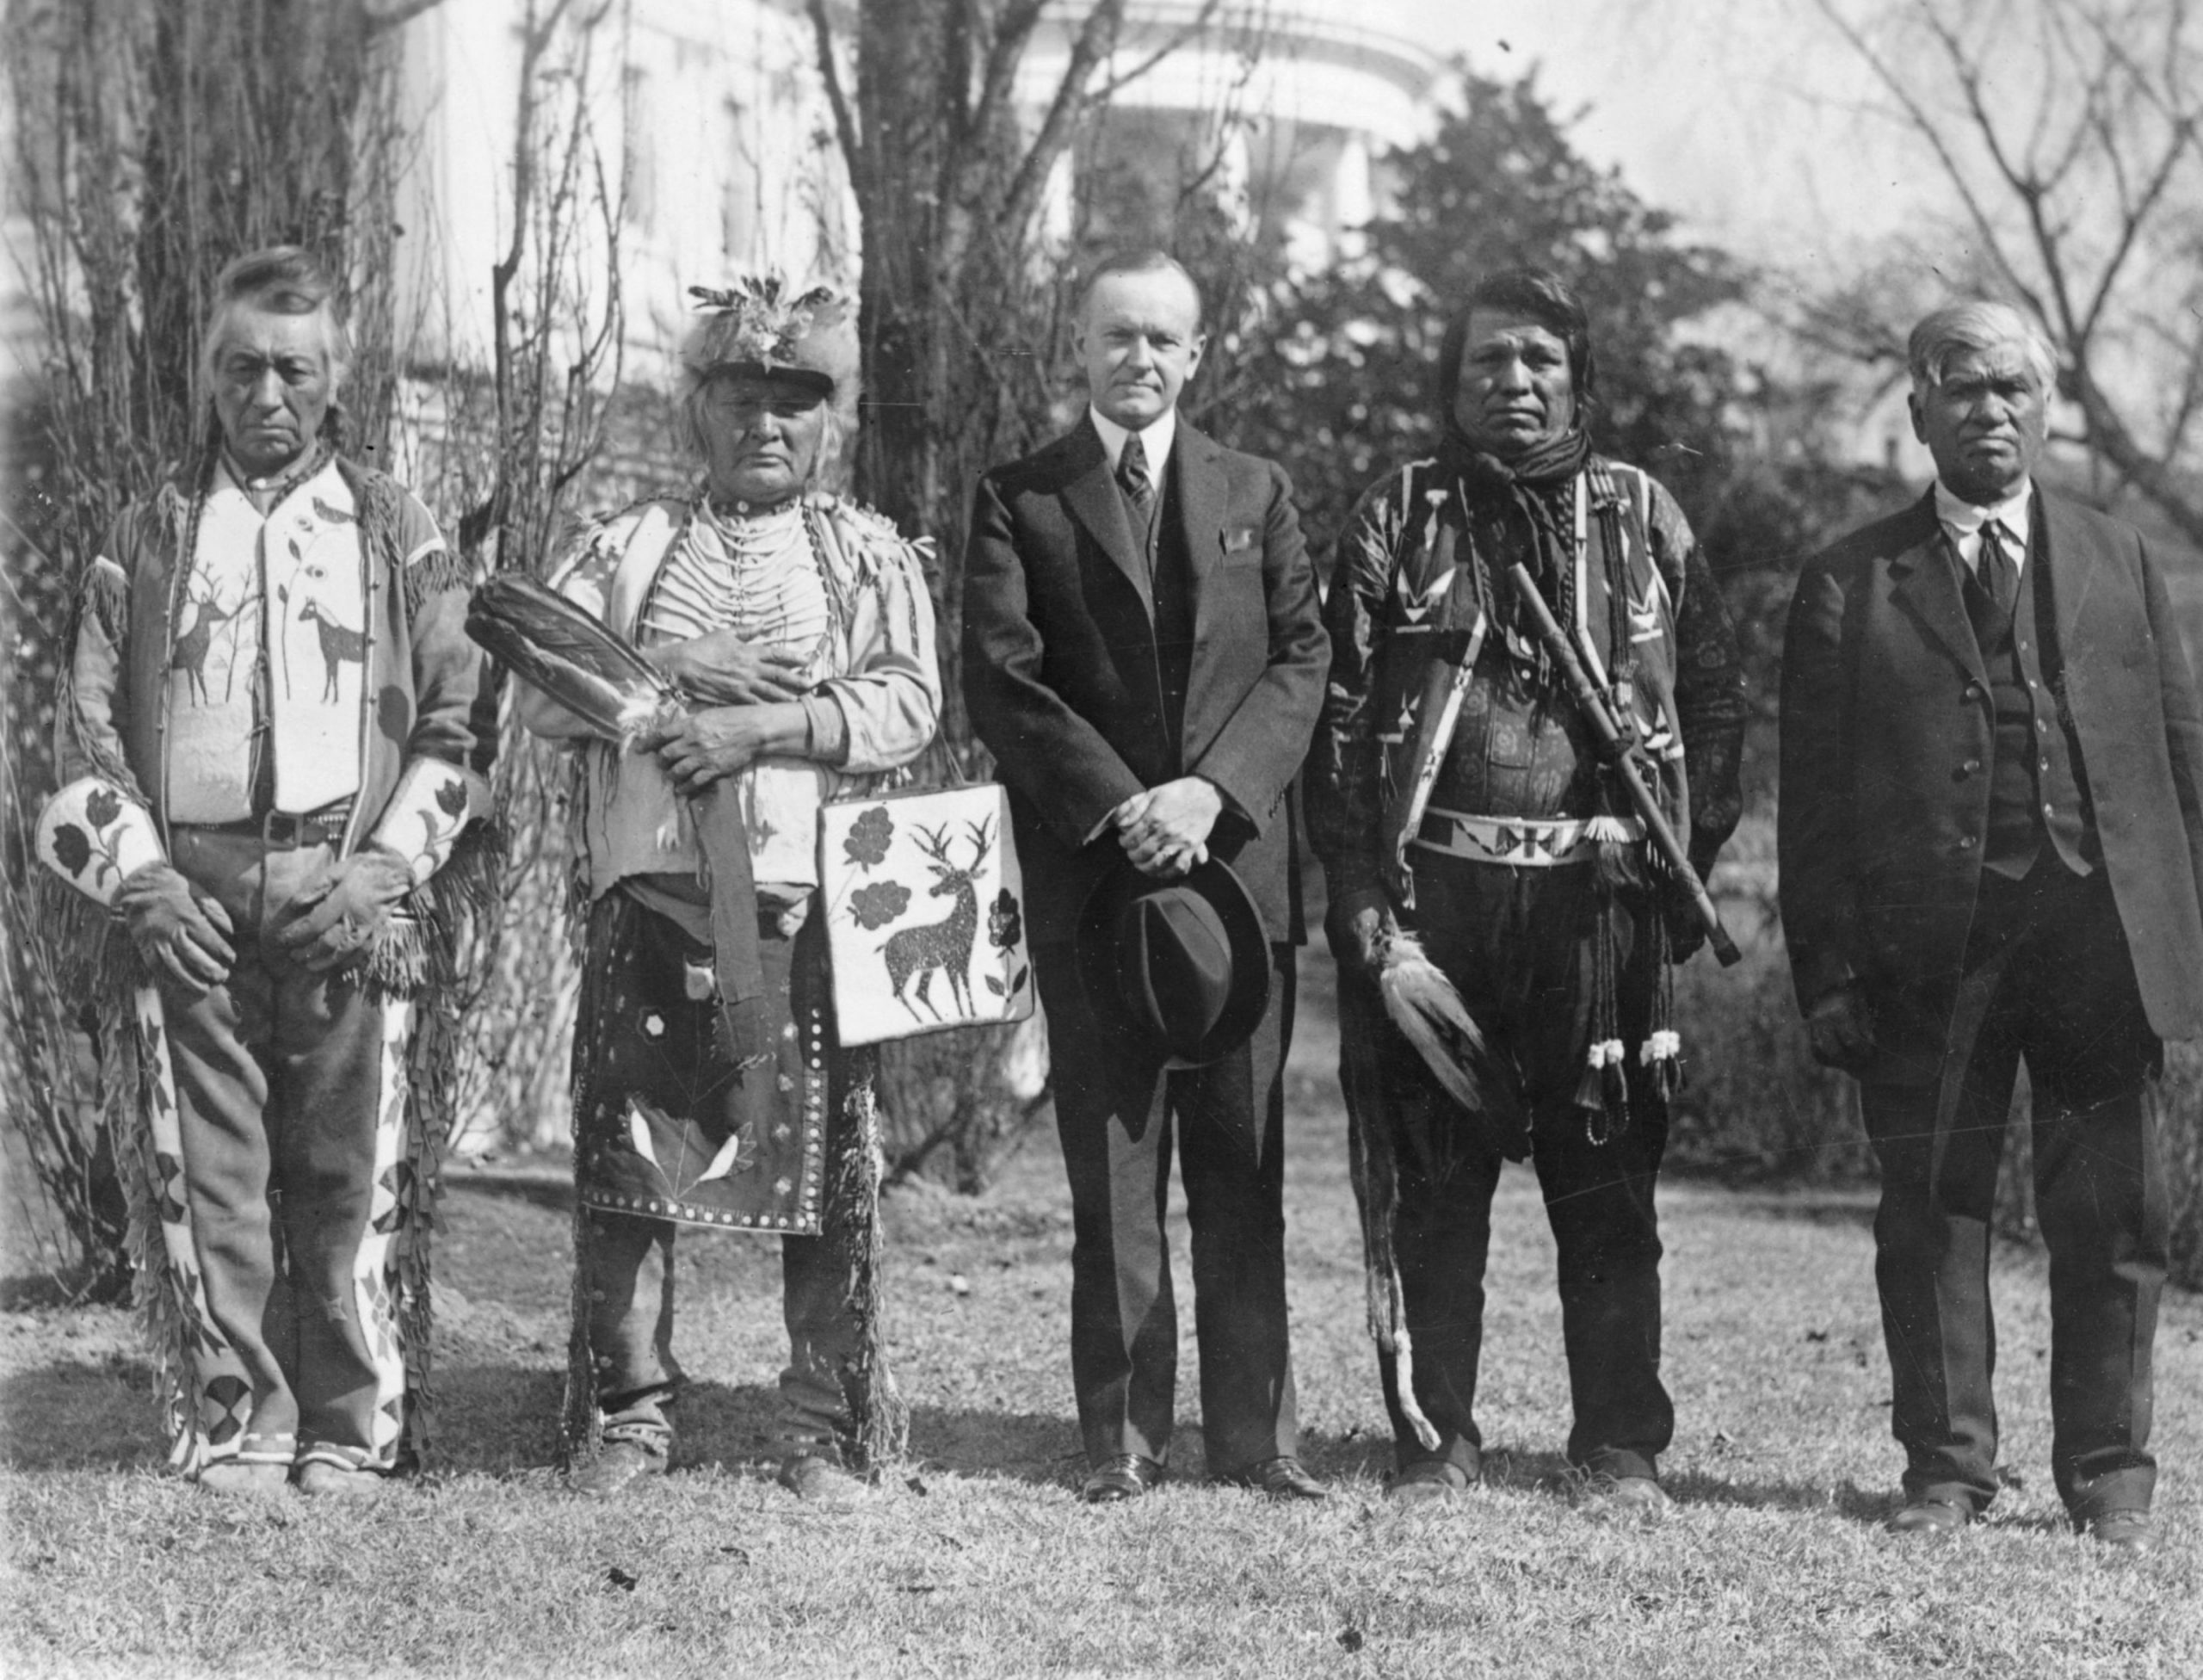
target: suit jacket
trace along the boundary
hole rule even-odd
[[[1209,778],[1228,798],[1209,849],[1234,867],[1255,899],[1274,942],[1301,940],[1297,812],[1290,794],[1321,704],[1329,654],[1311,567],[1284,472],[1272,462],[1225,449],[1180,419],[1169,465],[1163,511],[1188,568],[1194,644],[1182,721],[1174,736],[1167,720],[1149,569],[1133,539],[1102,441],[1089,421],[1025,459],[990,471],[978,483],[966,557],[963,613],[963,687],[975,731],[995,757],[1009,799],[1036,945],[1069,940],[1089,888],[1123,855],[1113,832],[1094,834],[1114,806],[1142,789],[1189,774]]]
[[[1958,564],[1941,534],[1932,497],[1856,533],[1811,561],[1801,576],[1788,621],[1781,699],[1779,838],[1781,907],[1800,1005],[1855,979],[1880,1003],[1947,989],[1960,970],[1983,868],[1994,737],[1988,676],[1963,604]],[[2036,486],[2033,531],[2021,587],[2045,569],[2063,676],[2050,685],[2070,712],[2107,870],[2151,1028],[2162,1038],[2203,1030],[2203,726],[2182,639],[2143,537],[2128,526]]]

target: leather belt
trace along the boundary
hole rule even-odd
[[[1641,843],[1646,832],[1640,818],[1606,816],[1574,819],[1484,817],[1435,808],[1428,809],[1411,845],[1446,855],[1478,862],[1521,867],[1552,867],[1591,861],[1601,842]]]
[[[255,836],[271,849],[291,849],[307,845],[340,843],[350,821],[353,801],[344,799],[304,815],[271,811],[262,817],[244,818],[231,823],[187,825],[210,833]]]

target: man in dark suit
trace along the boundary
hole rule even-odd
[[[1789,618],[1781,709],[1780,898],[1798,993],[1817,1058],[1860,1078],[1866,1123],[1883,1172],[1876,1270],[1894,1380],[1892,1427],[1909,1459],[1895,1532],[1947,1534],[1977,1517],[1997,1489],[1988,1226],[2018,1061],[2030,1072],[2036,1207],[2051,1257],[2054,1480],[2077,1529],[2123,1550],[2151,1544],[2151,1340],[2168,1255],[2168,1194],[2144,1082],[2161,1065],[2161,1041],[2203,1029],[2203,720],[2159,575],[2140,534],[2033,483],[2054,370],[2047,348],[2009,307],[1966,302],[1933,312],[1911,334],[1912,421],[1938,467],[1929,496],[1841,542],[1805,567]]]
[[[1155,252],[1107,261],[1088,282],[1076,343],[1089,385],[1089,413],[1069,435],[981,479],[966,559],[962,664],[969,713],[1010,791],[1075,1220],[1071,1357],[1093,1503],[1137,1497],[1160,1479],[1171,1432],[1177,1330],[1163,1221],[1175,1118],[1190,1221],[1205,1437],[1211,1474],[1283,1498],[1324,1497],[1299,1461],[1282,1254],[1282,1074],[1294,999],[1293,946],[1303,939],[1297,811],[1288,792],[1310,743],[1329,660],[1313,579],[1284,472],[1273,463],[1225,449],[1176,417],[1176,403],[1204,347],[1198,288],[1179,263]],[[1071,943],[1089,892],[1125,859],[1146,875],[1174,880],[1213,856],[1230,864],[1252,895],[1273,944],[1268,1009],[1250,1041],[1209,1065],[1182,1069],[1109,1024],[1082,989]]]

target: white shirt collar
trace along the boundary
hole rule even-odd
[[[1938,479],[1934,491],[1937,517],[1966,553],[1969,562],[1982,526],[1992,520],[2002,527],[2007,539],[2007,553],[2023,556],[2027,545],[2032,487],[2031,479],[2023,478],[2012,493],[2002,501],[1984,507],[1959,498]]]
[[[1158,485],[1175,438],[1176,407],[1169,409],[1140,431],[1150,476]],[[1089,418],[1102,440],[1112,472],[1116,472],[1130,430],[1105,416],[1089,404]]]

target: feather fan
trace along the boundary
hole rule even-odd
[[[1489,1053],[1484,1041],[1453,983],[1428,956],[1413,934],[1395,932],[1387,942],[1379,975],[1379,986],[1387,1014],[1447,1093],[1471,1111],[1483,1111],[1496,1094],[1492,1086],[1504,1084],[1484,1078]]]
[[[470,600],[466,627],[471,637],[525,680],[589,723],[603,739],[624,745],[651,726],[688,708],[679,691],[645,661],[629,643],[578,607],[530,577],[504,572],[483,582]]]

